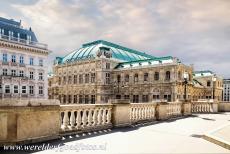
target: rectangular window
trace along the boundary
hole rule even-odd
[[[95,83],[95,73],[91,73],[91,83]]]
[[[142,102],[148,102],[148,95],[142,95]]]
[[[5,85],[5,93],[10,93],[10,85]]]
[[[89,102],[89,95],[85,95],[85,104],[88,104]]]
[[[130,98],[130,96],[128,95],[124,95],[124,99],[129,100]]]
[[[144,81],[148,81],[148,73],[145,73],[144,76]]]
[[[7,77],[7,69],[3,69],[3,75],[6,75]]]
[[[82,84],[83,82],[83,75],[81,73],[79,76],[79,84]]]
[[[39,86],[39,95],[43,95],[43,86]]]
[[[58,77],[58,85],[61,85],[61,77]]]
[[[96,99],[95,95],[91,95],[91,104],[95,104],[96,100]]]
[[[76,105],[77,101],[77,95],[74,95],[74,102]]]
[[[72,76],[69,76],[68,79],[68,83],[71,84],[72,82]]]
[[[14,85],[14,93],[18,93],[18,86],[16,85]]]
[[[5,53],[3,53],[3,62],[7,62],[7,54]]]
[[[133,103],[138,103],[139,101],[139,95],[133,95]]]
[[[41,58],[39,61],[39,66],[43,66],[43,60]]]
[[[43,73],[41,72],[39,72],[39,80],[43,80]]]
[[[106,69],[110,69],[110,63],[106,63]]]
[[[79,95],[79,104],[82,104],[83,102],[83,96],[81,95]]]
[[[89,83],[89,74],[85,74],[85,83]]]
[[[153,95],[153,100],[159,100],[159,95]]]
[[[106,73],[106,84],[110,84],[110,73]]]
[[[33,65],[34,65],[34,59],[32,58],[31,57],[29,62],[31,62],[28,64]]]
[[[34,72],[30,72],[30,79],[34,79]]]
[[[12,55],[11,60],[12,63],[16,63],[16,56],[14,55]]]
[[[22,56],[20,56],[19,61],[20,64],[24,64],[24,57]]]
[[[16,76],[16,70],[11,70],[11,74],[12,76]]]
[[[29,86],[29,94],[33,95],[34,93],[34,86]]]
[[[19,76],[22,77],[24,76],[24,71],[22,70],[19,71]]]
[[[64,75],[63,80],[63,84],[66,84],[66,77]]]
[[[26,94],[26,86],[22,86],[22,94]]]
[[[77,75],[74,75],[74,84],[77,84]]]

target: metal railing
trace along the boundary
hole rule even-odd
[[[20,44],[32,47],[34,47],[47,50],[48,49],[48,45],[46,44],[36,42],[27,40],[25,39],[18,38],[14,37],[1,34],[0,35],[0,40],[8,41],[14,43]]]

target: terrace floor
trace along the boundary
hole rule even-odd
[[[62,140],[55,140],[44,143],[47,144],[57,146],[58,148],[50,150],[36,151],[36,153],[48,153],[46,154],[55,153],[77,153],[75,152],[84,153],[152,153],[230,153],[230,151],[222,147],[212,143],[202,138],[202,135],[223,125],[230,123],[230,113],[222,113],[220,114],[195,114],[189,117],[157,122],[136,125],[130,128],[120,128],[95,132],[76,135],[63,137]],[[99,148],[96,150],[92,150],[92,148]]]

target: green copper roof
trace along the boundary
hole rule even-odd
[[[122,62],[126,62],[133,61],[149,59],[154,58],[156,57],[150,55],[143,52],[132,49],[118,45],[107,41],[102,40],[98,40],[93,42],[87,43],[82,45],[82,47],[74,51],[62,58],[58,57],[56,60],[59,62],[57,63],[62,63],[74,61],[96,57],[97,53],[98,52],[100,47],[104,47],[109,48],[111,53],[112,53],[112,58],[113,58]]]

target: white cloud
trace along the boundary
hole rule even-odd
[[[160,56],[170,55],[180,57],[184,62],[191,63],[195,63],[195,67],[205,69],[212,68],[217,72],[230,77],[230,72],[223,71],[230,66],[228,62],[230,58],[229,52],[230,48],[229,42],[230,38],[230,1],[226,0],[175,0],[153,1],[149,0],[143,1],[130,1],[96,0],[92,1],[88,0],[83,1],[75,0],[64,1],[58,0],[41,0],[31,5],[14,4],[12,8],[23,15],[23,20],[30,25],[39,37],[40,41],[48,43],[50,47],[55,53],[51,56],[59,55],[63,55],[74,49],[79,48],[82,43],[98,39],[103,39],[119,43],[128,47],[151,52],[153,55]],[[203,67],[198,67],[199,63]],[[221,61],[224,63],[217,63]]]

